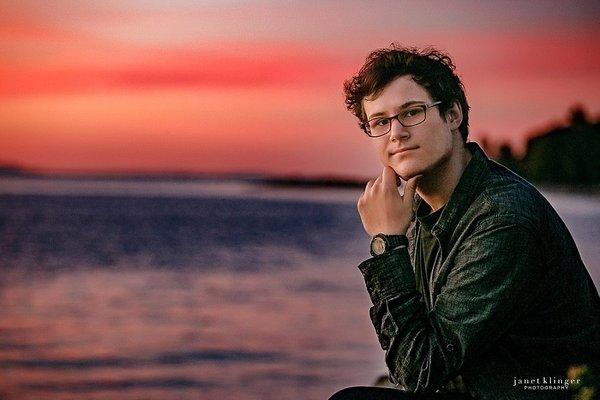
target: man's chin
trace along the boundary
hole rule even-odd
[[[420,170],[397,166],[391,165],[390,166],[403,181],[407,181],[414,177],[423,174]]]

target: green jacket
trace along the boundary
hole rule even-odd
[[[373,304],[369,311],[387,364],[392,382],[414,392],[435,392],[459,374],[473,397],[485,399],[571,398],[571,391],[559,389],[570,365],[587,363],[596,365],[600,359],[600,298],[566,226],[545,198],[527,181],[487,157],[476,143],[466,143],[473,156],[432,231],[439,243],[439,252],[432,273],[430,292],[422,294],[417,290],[421,274],[415,274],[414,264],[419,222],[415,219],[408,232],[409,246],[367,260],[359,265]],[[430,296],[431,309],[427,307],[424,296]],[[416,196],[415,210],[423,200]]]

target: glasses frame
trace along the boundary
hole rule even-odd
[[[389,128],[387,132],[377,135],[372,134],[369,126],[369,122],[382,117],[376,117],[366,121],[367,122],[360,122],[359,126],[367,136],[372,137],[379,137],[383,136],[387,134],[391,131],[392,125],[392,120],[396,119],[403,127],[410,127],[419,125],[426,121],[427,115],[427,109],[438,105],[442,103],[442,101],[437,101],[430,104],[420,104],[411,106],[406,108],[419,107],[423,108],[424,114],[423,120],[419,122],[414,124],[408,125],[403,124],[398,117],[406,110],[404,110],[392,116],[382,118],[390,120]]]

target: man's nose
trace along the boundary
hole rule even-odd
[[[399,121],[397,117],[392,119],[391,118],[390,125],[391,123],[390,130],[390,140],[401,140],[406,138],[409,137],[409,133],[406,129]]]

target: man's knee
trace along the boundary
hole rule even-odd
[[[394,400],[409,399],[406,393],[397,389],[377,387],[361,386],[355,386],[353,387],[348,387],[340,390],[332,395],[328,400]]]
[[[358,399],[361,391],[360,387],[349,387],[342,389],[333,394],[328,400],[349,400]]]

